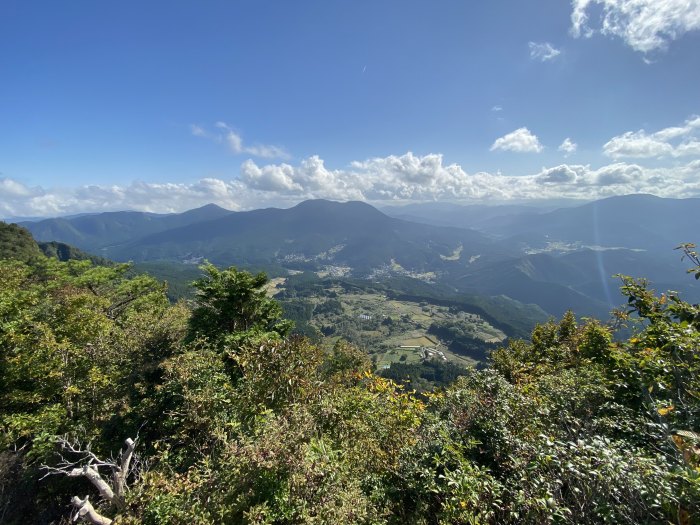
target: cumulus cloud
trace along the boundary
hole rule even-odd
[[[252,145],[244,144],[242,136],[230,126],[224,122],[219,121],[214,124],[215,131],[208,131],[204,127],[193,124],[189,127],[193,136],[205,138],[228,146],[229,150],[235,154],[247,154],[263,158],[278,158],[285,159],[290,157],[284,148],[272,145],[256,144]]]
[[[330,169],[319,156],[312,156],[296,164],[282,163],[260,165],[250,159],[243,163],[237,176],[229,180],[208,177],[192,183],[159,183],[137,182],[127,185],[92,185],[75,188],[52,188],[30,187],[10,178],[0,179],[0,217],[27,216],[54,216],[82,212],[97,212],[129,209],[156,212],[179,212],[212,202],[229,209],[240,210],[271,206],[288,206],[305,199],[362,200],[376,203],[444,200],[470,202],[496,202],[554,198],[588,199],[633,193],[649,193],[664,197],[685,197],[700,196],[700,159],[664,167],[652,167],[620,161],[594,168],[583,164],[564,164],[542,168],[539,172],[521,175],[482,172],[468,173],[458,164],[446,162],[441,154],[416,155],[409,152],[402,155],[392,155],[353,162],[341,169]]]
[[[24,185],[18,182],[8,178],[0,179],[0,195],[11,198],[16,197],[27,197],[38,191],[37,189],[31,189]]]
[[[393,201],[432,201],[437,200],[470,201],[494,201],[560,198],[586,199],[632,193],[649,193],[669,197],[687,197],[700,195],[700,159],[684,165],[651,169],[638,164],[619,162],[594,168],[589,165],[564,164],[543,169],[537,173],[518,176],[482,172],[469,174],[460,165],[445,163],[443,156],[438,154],[419,156],[409,153],[399,156],[380,157],[351,163],[347,169],[328,170],[319,157],[311,157],[297,166],[285,164],[258,166],[250,160],[243,168],[241,179],[248,187],[282,196],[301,198],[328,198],[340,200]],[[263,177],[276,172],[284,176],[284,184],[270,184]],[[244,171],[250,174],[243,176]]]
[[[551,168],[544,168],[537,176],[537,182],[544,184],[574,184],[579,178],[583,178],[587,170],[587,166],[571,166],[565,164]]]
[[[538,137],[531,132],[526,127],[522,127],[497,139],[491,146],[490,151],[496,151],[496,150],[517,152],[521,153],[528,152],[533,152],[538,153],[542,151],[543,147],[539,141]]]
[[[551,60],[555,58],[561,54],[560,50],[553,47],[549,42],[537,43],[531,41],[529,44],[530,58],[534,60],[538,60],[543,62]]]
[[[558,150],[565,153],[565,156],[575,153],[577,149],[577,144],[572,141],[568,136],[563,141],[558,148]]]
[[[9,179],[0,180],[0,217],[33,216],[56,216],[82,212],[97,212],[123,210],[134,210],[165,213],[182,211],[213,202],[229,209],[240,209],[251,205],[250,201],[245,200],[247,189],[244,184],[237,180],[227,182],[216,178],[205,178],[192,183],[150,183],[137,181],[127,185],[89,185],[71,188],[67,187],[46,188],[25,186],[19,182]]]
[[[589,37],[597,31],[605,35],[619,37],[634,50],[644,53],[665,49],[670,41],[677,39],[688,32],[700,29],[700,0],[572,0],[571,33],[576,37],[582,36]],[[594,5],[602,6],[602,13],[598,19],[591,21],[589,15]]]
[[[634,132],[630,131],[614,137],[603,146],[603,152],[608,156],[615,159],[626,158],[679,157],[700,155],[700,139],[698,135],[700,131],[700,117],[695,116],[686,120],[682,126],[668,127],[653,133],[648,133],[643,129]]]

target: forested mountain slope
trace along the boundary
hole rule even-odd
[[[60,241],[82,249],[95,252],[99,249],[154,233],[212,219],[232,213],[210,203],[209,205],[178,214],[161,214],[127,211],[88,214],[72,217],[49,219],[20,223],[28,229],[38,241]]]
[[[641,282],[625,278],[622,289],[630,308],[618,318],[636,333],[628,340],[612,342],[612,328],[593,320],[578,321],[573,314],[536,326],[528,340],[513,340],[493,353],[487,369],[463,371],[446,389],[418,394],[373,373],[367,355],[341,341],[330,347],[293,336],[278,304],[265,294],[266,276],[205,265],[192,306],[168,303],[161,284],[147,276],[127,277],[125,266],[99,267],[88,261],[62,261],[39,257],[28,263],[17,259],[0,259],[0,506],[4,524],[57,523],[76,513],[97,524],[315,523],[381,524],[484,523],[501,524],[696,523],[700,517],[699,381],[700,310],[674,294],[654,295]],[[694,274],[700,275],[700,258],[687,246]]]
[[[663,199],[647,195],[629,195],[553,210],[519,206],[472,207],[438,204],[411,205],[405,215],[431,217],[443,225],[454,219],[454,225],[478,227],[480,231],[458,227],[436,226],[391,217],[362,202],[307,201],[288,209],[272,208],[233,213],[212,205],[180,214],[160,215],[131,212],[106,213],[24,224],[41,239],[66,242],[113,260],[144,262],[161,277],[192,276],[192,268],[206,259],[223,266],[234,264],[254,271],[262,269],[276,276],[302,271],[375,280],[406,276],[462,293],[489,296],[506,296],[526,304],[536,304],[550,314],[560,316],[571,307],[582,314],[603,317],[624,298],[617,292],[619,283],[614,274],[647,276],[655,287],[679,290],[688,301],[700,301],[700,287],[685,280],[675,246],[690,239],[700,230],[700,218],[696,212],[700,199]],[[182,283],[175,283],[173,290],[182,290]]]

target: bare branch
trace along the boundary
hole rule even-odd
[[[112,488],[102,477],[97,470],[89,465],[85,465],[82,469],[73,469],[70,473],[66,474],[70,477],[75,477],[84,476],[97,488],[102,498],[108,501],[113,502],[115,498],[115,494]]]
[[[97,512],[89,501],[89,497],[87,495],[82,501],[79,497],[74,496],[71,501],[72,505],[78,509],[73,517],[72,521],[77,521],[81,518],[85,518],[93,524],[96,525],[110,525],[114,522],[110,519],[101,515]]]
[[[70,461],[62,455],[56,466],[41,465],[46,472],[42,479],[50,475],[59,474],[71,477],[85,477],[92,483],[99,492],[100,496],[118,509],[123,507],[127,478],[133,468],[132,464],[135,460],[137,467],[139,461],[135,457],[134,452],[138,439],[127,438],[125,442],[126,448],[120,452],[118,458],[107,461],[102,460],[91,451],[89,443],[83,447],[78,441],[71,442],[64,438],[60,438],[58,442],[63,450],[79,457],[76,461]],[[97,513],[87,499],[81,500],[77,496],[72,499],[72,503],[78,510],[73,519],[74,522],[83,517],[95,524],[106,525],[112,524],[112,520]],[[108,467],[111,471],[111,476],[103,476],[99,471],[99,467]]]
[[[126,449],[122,452],[121,457],[120,467],[114,471],[113,479],[114,481],[114,489],[118,497],[121,499],[124,494],[126,486],[126,480],[129,474],[130,467],[136,445],[136,441],[128,437],[125,441]]]

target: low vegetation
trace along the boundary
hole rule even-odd
[[[59,523],[73,517],[103,524],[320,523],[409,524],[456,523],[694,523],[700,521],[700,359],[700,309],[672,293],[656,295],[643,280],[621,278],[629,307],[616,315],[635,334],[625,341],[614,341],[611,328],[591,319],[579,321],[572,313],[537,326],[528,339],[512,339],[492,352],[487,367],[463,369],[406,362],[402,365],[432,367],[433,378],[447,386],[416,393],[412,372],[392,367],[380,377],[367,354],[340,338],[330,348],[293,333],[280,305],[265,294],[266,276],[205,266],[191,302],[169,303],[163,284],[147,276],[129,276],[127,265],[95,266],[89,261],[59,261],[34,254],[30,260],[0,260],[0,521],[7,523]],[[454,319],[443,319],[427,331],[468,339],[473,332],[460,333]],[[328,317],[349,307],[339,294],[315,304]],[[685,255],[700,267],[692,246],[685,246]]]

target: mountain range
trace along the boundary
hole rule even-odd
[[[647,195],[628,195],[557,209],[526,206],[475,207],[436,203],[379,209],[362,202],[305,201],[289,209],[272,208],[241,212],[228,211],[212,204],[180,214],[157,214],[138,212],[114,212],[21,223],[40,241],[60,241],[113,260],[190,266],[206,259],[218,265],[237,265],[283,275],[291,271],[316,271],[324,274],[376,279],[397,275],[441,284],[456,291],[491,296],[504,295],[521,302],[536,304],[552,315],[560,315],[570,307],[581,315],[603,316],[622,301],[613,274],[620,273],[648,277],[656,287],[681,290],[693,301],[700,297],[700,289],[684,272],[685,265],[673,248],[683,242],[693,242],[700,226],[695,210],[700,209],[700,199],[664,199]]]

